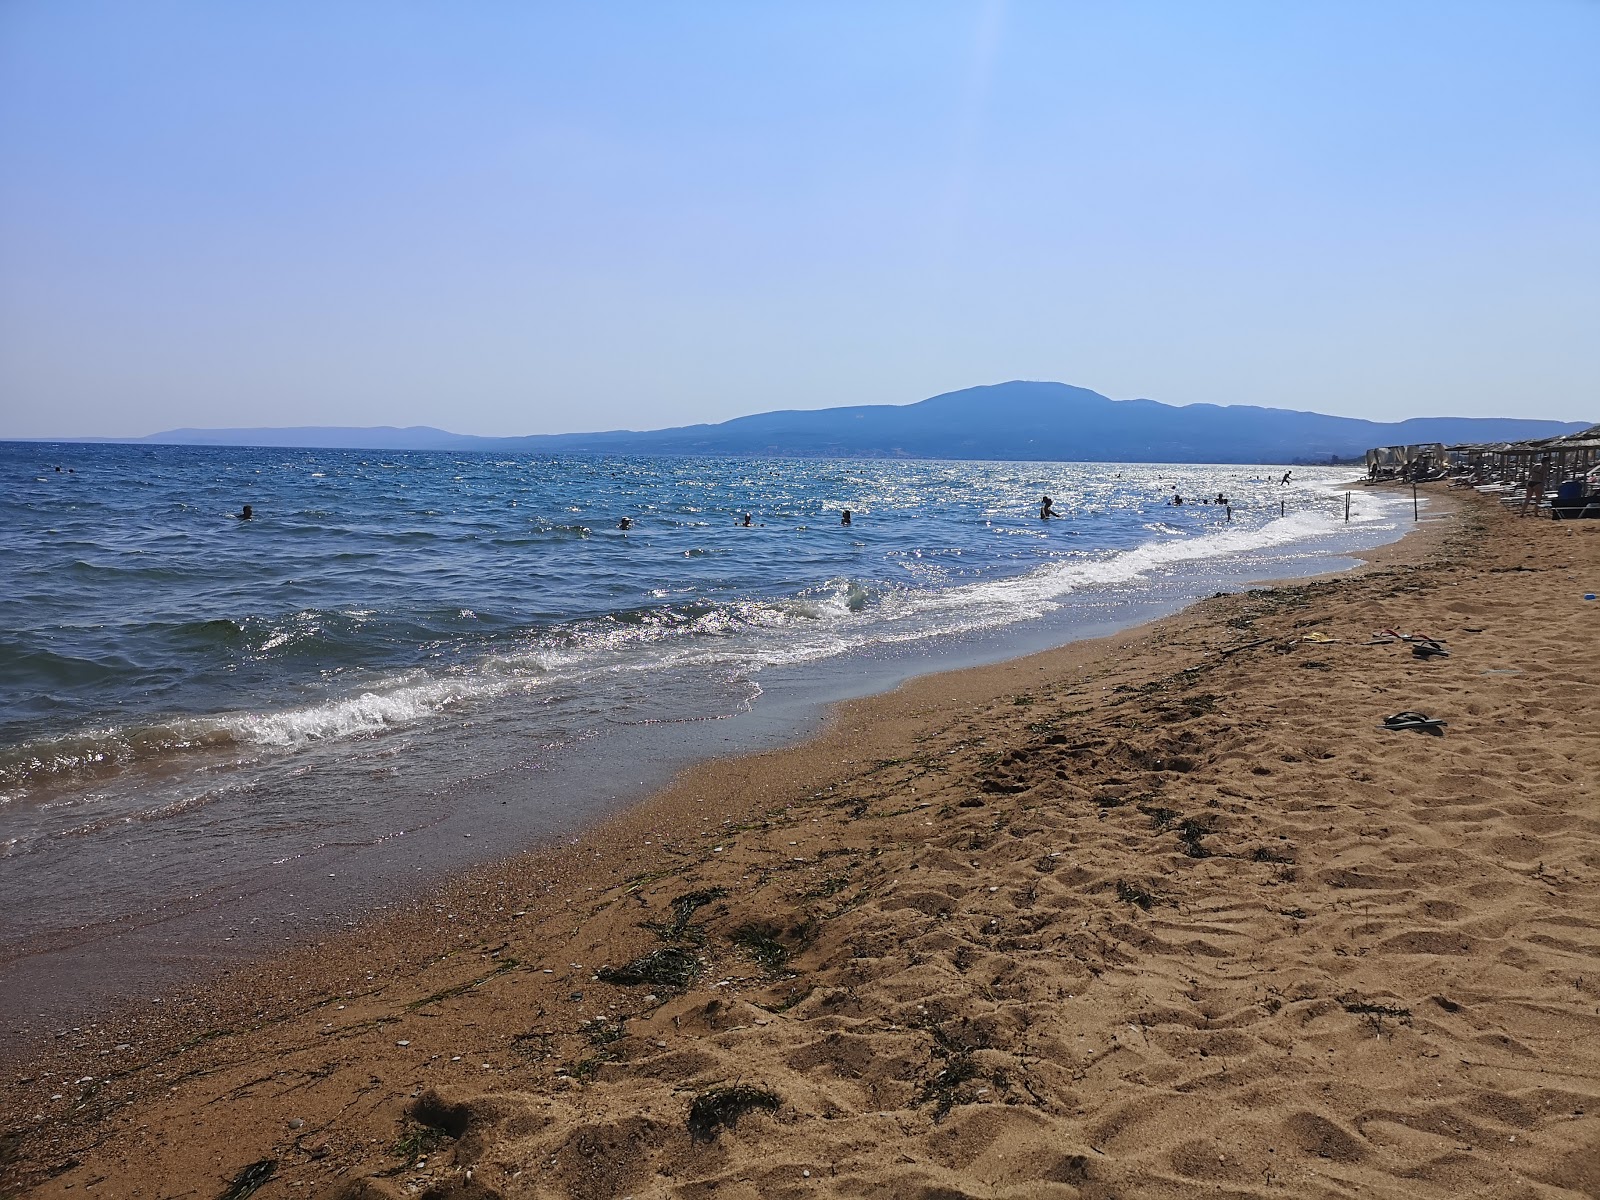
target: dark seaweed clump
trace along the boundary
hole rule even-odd
[[[924,1084],[916,1100],[917,1104],[934,1102],[934,1121],[940,1121],[949,1113],[956,1103],[958,1090],[963,1083],[982,1075],[975,1061],[969,1053],[962,1052],[952,1056],[941,1071]]]
[[[732,940],[747,951],[766,971],[774,973],[782,969],[789,956],[789,950],[775,937],[776,929],[760,923],[751,923],[743,926],[733,933]]]
[[[228,1187],[221,1195],[220,1200],[245,1200],[271,1179],[275,1173],[278,1160],[270,1159],[261,1159],[243,1168],[234,1178]]]
[[[596,973],[601,981],[616,985],[628,986],[644,984],[681,989],[685,987],[699,974],[701,967],[698,959],[688,951],[676,946],[665,946],[643,955],[620,967],[603,967]]]
[[[1145,911],[1150,911],[1155,901],[1155,897],[1142,886],[1119,880],[1116,886],[1118,896],[1121,901],[1135,905]]]
[[[1188,856],[1197,859],[1209,857],[1212,852],[1202,844],[1201,838],[1212,832],[1203,822],[1188,817],[1179,825],[1179,837]]]
[[[705,939],[700,926],[691,924],[691,918],[698,909],[726,895],[726,890],[718,887],[688,892],[672,902],[673,919],[669,922],[647,922],[643,926],[657,934],[663,941],[672,942],[686,940],[701,944]]]
[[[715,1140],[723,1127],[733,1128],[741,1116],[756,1108],[776,1111],[782,1104],[781,1098],[769,1090],[743,1085],[734,1085],[711,1089],[696,1096],[691,1104],[687,1120],[687,1128],[695,1141],[704,1142]]]

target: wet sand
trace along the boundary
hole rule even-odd
[[[1472,495],[1353,575],[1214,598],[1140,630],[999,665],[915,680],[891,694],[842,705],[826,733],[802,746],[696,766],[655,799],[569,845],[478,871],[412,907],[184,998],[135,998],[131,1012],[18,1048],[0,1085],[0,1175],[25,1196],[216,1196],[261,1177],[258,1197],[634,1197],[1589,1196],[1600,1194],[1600,608],[1600,522],[1518,521]],[[1422,660],[1404,642],[1367,643],[1383,627],[1444,638],[1450,656]],[[1448,721],[1442,736],[1380,729],[1384,716],[1413,708]]]

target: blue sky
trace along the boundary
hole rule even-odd
[[[658,427],[775,408],[910,402],[945,390],[1015,378],[1064,380],[1122,398],[1275,405],[1383,419],[1442,414],[1600,418],[1600,5],[1576,0],[1303,2],[799,3],[201,3],[10,0],[0,8],[0,436],[134,435],[182,425],[427,424],[483,435]]]

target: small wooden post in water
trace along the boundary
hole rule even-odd
[[[1285,501],[1280,498],[1280,517],[1285,516]]]
[[[1418,506],[1417,491],[1417,485],[1414,481],[1413,486],[1413,495],[1414,521],[1420,521]]]

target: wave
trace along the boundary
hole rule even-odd
[[[752,676],[764,669],[824,659],[876,644],[903,643],[1000,627],[1044,616],[1066,604],[1074,593],[1134,583],[1203,560],[1218,560],[1323,539],[1341,527],[1330,514],[1306,511],[1249,526],[1242,523],[1187,537],[1178,529],[1122,551],[1076,552],[1018,575],[943,586],[886,587],[840,575],[781,599],[704,601],[643,607],[462,643],[461,624],[477,618],[461,608],[424,623],[402,622],[382,635],[437,637],[449,628],[458,655],[449,665],[369,675],[343,694],[260,711],[243,710],[117,727],[99,727],[0,750],[0,787],[15,789],[62,777],[107,773],[162,758],[195,753],[283,753],[319,743],[380,734],[428,720],[446,711],[518,693],[586,694],[606,675],[714,667],[723,678]],[[196,622],[183,628],[185,637],[260,654],[303,653],[371,636],[369,610],[307,611],[284,619]],[[1364,523],[1384,520],[1383,504],[1365,505]]]

